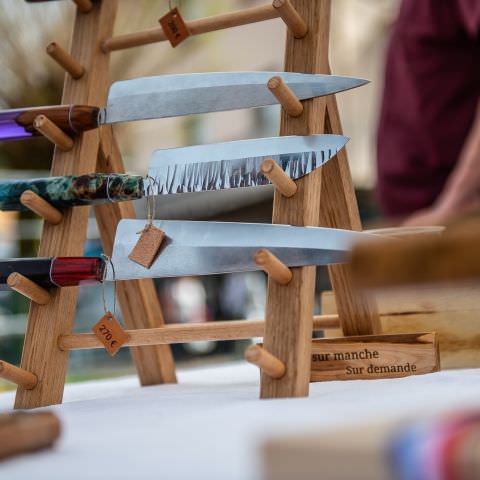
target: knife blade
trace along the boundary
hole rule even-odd
[[[14,140],[33,136],[38,134],[32,124],[36,116],[42,114],[46,116],[68,134],[73,135],[92,129],[104,124],[222,111],[273,105],[279,102],[267,87],[268,80],[273,76],[280,76],[301,100],[340,92],[360,86],[369,82],[358,78],[338,76],[264,71],[262,72],[229,72],[155,76],[115,82],[110,88],[106,107],[78,105],[67,105],[14,109],[0,111],[0,140]]]
[[[145,220],[121,220],[117,227],[112,256],[113,272],[111,267],[107,266],[106,278],[110,280],[117,279],[137,279],[147,277],[163,277],[216,274],[259,270],[254,260],[255,253],[262,248],[268,249],[288,266],[323,265],[344,262],[353,243],[373,237],[361,232],[318,227],[300,227],[287,225],[219,222],[177,221],[158,220],[153,222],[156,227],[164,231],[165,237],[159,256],[148,270],[127,258],[138,240],[139,234],[145,226]]]
[[[121,220],[117,227],[111,265],[100,257],[68,257],[0,260],[0,290],[8,288],[7,281],[8,275],[13,272],[21,273],[44,287],[84,285],[99,283],[103,281],[202,275],[260,270],[254,261],[254,256],[258,249],[267,248],[288,266],[321,265],[344,262],[353,243],[375,237],[366,233],[318,227],[297,227],[288,225],[184,221],[154,221],[154,225],[166,232],[166,239],[159,255],[149,270],[128,259],[128,255],[138,239],[138,233],[145,225],[145,220]]]
[[[347,142],[349,138],[338,135],[312,135],[310,136],[290,136],[265,138],[161,150],[156,150],[152,155],[147,179],[137,175],[115,174],[90,174],[78,176],[52,177],[35,179],[0,181],[0,210],[21,210],[25,208],[20,201],[21,194],[27,190],[32,190],[55,207],[61,209],[69,207],[141,199],[145,194],[164,195],[177,193],[207,191],[266,185],[271,182],[260,172],[260,166],[265,159],[273,158],[291,179],[297,179],[309,173],[322,165],[336,154]]]

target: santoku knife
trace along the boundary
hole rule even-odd
[[[170,149],[158,150],[153,153],[147,178],[137,175],[115,174],[95,174],[76,176],[54,177],[36,179],[0,181],[0,210],[21,210],[25,208],[20,201],[21,194],[28,189],[33,191],[57,208],[140,199],[147,194],[158,195],[217,190],[244,187],[257,186],[269,184],[269,180],[261,173],[260,166],[265,159],[272,158],[285,172],[291,179],[297,179],[309,173],[322,165],[336,154],[347,142],[348,138],[337,135],[312,135],[310,136],[288,136],[256,139]]]
[[[259,269],[254,260],[255,253],[262,248],[267,248],[288,266],[321,265],[344,262],[353,243],[373,237],[369,234],[344,230],[315,227],[298,227],[286,225],[187,221],[154,221],[154,225],[164,231],[166,235],[158,257],[148,270],[127,258],[138,239],[138,233],[145,227],[145,220],[122,220],[118,224],[111,262],[114,268],[100,257],[72,257],[0,260],[0,288],[5,288],[8,275],[13,272],[21,273],[44,287],[59,286],[68,286],[101,282],[104,278],[108,281],[146,278],[200,275],[252,271]]]
[[[267,87],[268,80],[273,76],[280,76],[301,100],[336,93],[363,85],[368,81],[355,78],[328,75],[276,72],[223,72],[221,73],[202,73],[148,77],[116,82],[110,88],[106,107],[78,105],[69,105],[14,109],[0,111],[0,140],[10,140],[28,137],[38,134],[32,124],[37,115],[44,114],[66,132],[71,135],[95,128],[103,124],[213,112],[272,105],[279,102]]]

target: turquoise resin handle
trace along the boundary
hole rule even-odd
[[[144,197],[143,177],[124,174],[89,174],[87,175],[42,178],[38,179],[5,181],[0,182],[0,210],[6,211],[19,210],[27,210],[20,202],[20,195],[27,190],[33,191],[52,205],[60,209],[75,206],[100,204],[104,203],[125,201],[138,199]]]

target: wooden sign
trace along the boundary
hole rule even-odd
[[[312,343],[311,381],[345,380],[395,378],[421,374],[431,373],[439,370],[439,360],[438,343],[435,333],[419,333],[415,334],[377,335],[337,338],[315,339]]]

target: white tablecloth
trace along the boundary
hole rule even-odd
[[[309,399],[259,400],[259,377],[257,369],[244,362],[215,367],[178,371],[179,384],[140,388],[135,377],[67,385],[63,404],[50,408],[60,416],[64,427],[63,435],[54,449],[14,458],[0,464],[0,480],[111,479],[157,479],[168,480],[185,479],[258,480],[262,478],[259,446],[266,437],[280,434],[330,430],[336,427],[368,422],[373,419],[402,417],[406,415],[438,412],[459,407],[478,407],[480,403],[480,370],[446,371],[429,375],[390,380],[334,382],[312,384]],[[0,411],[12,409],[14,393],[5,393],[0,396]]]

